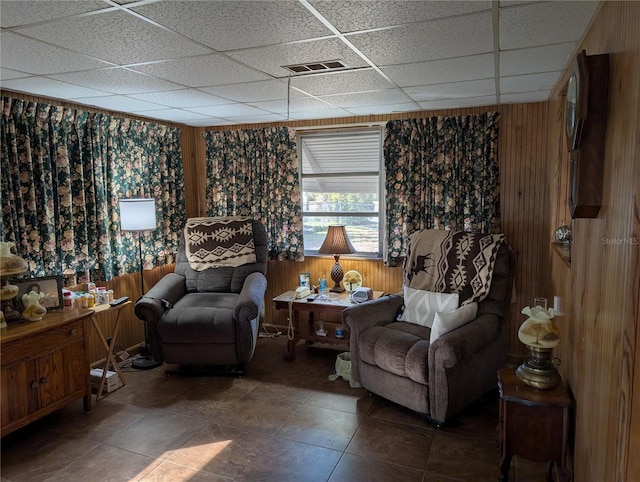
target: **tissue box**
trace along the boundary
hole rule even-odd
[[[116,390],[122,386],[122,383],[116,372],[112,371],[107,371],[107,375],[105,381],[103,389],[103,393],[109,393]],[[99,388],[103,372],[101,368],[91,369],[90,373],[91,383],[92,389],[98,390]]]

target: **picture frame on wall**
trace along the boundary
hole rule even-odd
[[[39,300],[40,304],[49,311],[63,310],[63,299],[62,294],[63,280],[62,276],[47,276],[49,277],[15,278],[9,282],[18,287],[18,294],[15,299],[16,308],[20,313],[25,309],[22,299],[23,295],[32,291],[40,292],[46,295]]]
[[[300,272],[299,275],[299,282],[298,286],[302,287],[306,287],[310,289],[312,288],[311,279],[311,274],[308,272]]]

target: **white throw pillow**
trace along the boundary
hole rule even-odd
[[[459,295],[456,293],[441,293],[415,289],[404,286],[404,310],[398,321],[403,321],[428,327],[432,326],[436,312],[450,312],[456,310],[459,305]]]
[[[439,337],[475,319],[477,314],[478,302],[473,302],[462,306],[457,310],[450,312],[439,312],[435,313],[433,324],[431,328],[430,343],[434,343]]]

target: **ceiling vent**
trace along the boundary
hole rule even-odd
[[[333,61],[311,62],[313,63],[298,64],[283,66],[282,67],[293,73],[298,74],[316,73],[323,72],[350,69],[342,60],[331,60]]]

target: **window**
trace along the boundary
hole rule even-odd
[[[350,239],[358,254],[365,256],[380,256],[382,251],[382,222],[380,214],[383,210],[381,193],[382,139],[383,127],[378,127],[339,132],[299,134],[298,144],[300,150],[302,185],[302,206],[305,254],[315,255],[324,240],[329,225],[344,224]]]

